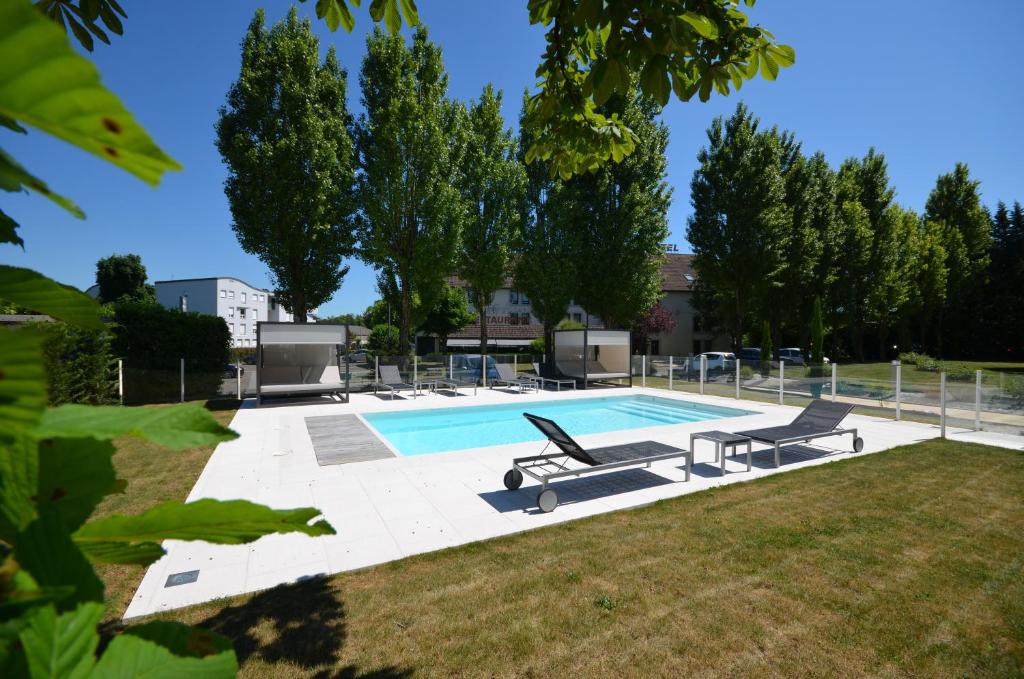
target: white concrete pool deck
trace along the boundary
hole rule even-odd
[[[500,390],[480,389],[478,395],[455,398],[433,394],[394,402],[363,394],[352,395],[351,404],[333,403],[263,407],[247,402],[230,423],[240,438],[218,445],[188,498],[247,499],[278,508],[316,506],[336,529],[337,535],[312,538],[300,534],[270,535],[249,545],[229,546],[173,541],[163,543],[168,553],[148,569],[125,614],[126,619],[233,595],[260,590],[312,576],[356,569],[430,551],[620,509],[629,508],[714,487],[852,457],[849,436],[819,440],[822,456],[784,450],[782,467],[775,469],[768,448],[755,446],[753,471],[746,472],[745,453],[727,460],[727,475],[720,477],[712,443],[698,441],[691,480],[685,483],[682,458],[656,464],[650,469],[629,469],[555,483],[560,505],[550,514],[536,509],[537,484],[529,477],[518,491],[506,491],[501,480],[512,458],[538,453],[544,444],[536,442],[319,467],[303,419],[312,416],[643,394],[750,410],[758,414],[712,421],[661,426],[577,437],[586,448],[649,439],[687,449],[690,433],[712,429],[739,430],[789,423],[798,408],[661,390],[617,388],[611,389],[515,394]],[[939,436],[936,426],[850,415],[843,425],[858,428],[866,444],[861,456]],[[1020,439],[975,433],[962,435],[962,439],[1020,448]],[[196,582],[165,587],[169,574],[199,570]]]

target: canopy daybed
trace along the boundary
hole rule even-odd
[[[343,358],[348,338],[347,327],[343,325],[275,322],[258,322],[257,327],[257,404],[261,405],[264,398],[270,396],[301,396],[327,394],[342,396],[347,402],[349,389],[349,371]]]
[[[590,381],[598,382],[622,379],[627,379],[632,387],[631,359],[630,355],[631,343],[631,332],[624,330],[584,330],[557,330],[554,334],[554,357],[557,370],[561,375],[579,381],[584,389]]]

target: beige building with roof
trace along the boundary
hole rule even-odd
[[[696,275],[692,267],[692,255],[668,252],[662,268],[664,296],[660,303],[672,313],[676,321],[676,330],[652,338],[651,354],[685,355],[713,350],[729,350],[729,342],[727,337],[702,330],[699,317],[692,303]],[[485,311],[488,318],[488,343],[490,351],[510,351],[523,350],[534,339],[543,336],[543,326],[532,313],[528,297],[514,289],[512,279],[506,279],[505,286],[497,290]],[[479,345],[479,324],[474,323],[449,337],[447,350],[475,352]],[[568,311],[567,319],[588,323],[587,311],[573,302]],[[448,284],[465,289],[465,282],[456,277],[451,277]],[[589,317],[590,327],[604,327],[599,318]]]

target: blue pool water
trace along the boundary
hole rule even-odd
[[[576,399],[559,401],[418,410],[365,414],[364,419],[401,454],[408,456],[479,447],[544,440],[543,435],[521,415],[526,412],[554,420],[573,436],[673,424],[687,423],[748,415],[751,411],[707,405],[673,399],[636,395]]]

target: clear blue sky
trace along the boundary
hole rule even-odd
[[[671,240],[685,250],[685,223],[690,210],[688,186],[707,125],[715,115],[730,113],[741,96],[763,122],[794,130],[806,150],[823,150],[834,165],[873,146],[886,154],[898,202],[920,211],[937,175],[963,160],[981,182],[985,204],[1024,199],[1024,90],[1019,69],[1019,29],[1024,23],[1024,4],[1018,0],[891,2],[883,1],[759,0],[752,17],[796,49],[798,61],[775,82],[752,81],[739,94],[709,102],[671,103],[663,115],[670,129],[669,180],[675,191],[670,214]],[[140,254],[153,280],[230,274],[262,287],[270,285],[263,264],[240,250],[230,227],[231,217],[222,189],[225,171],[213,142],[216,113],[239,70],[239,43],[257,5],[266,7],[271,22],[286,15],[290,2],[142,2],[127,0],[126,35],[107,47],[99,43],[93,56],[107,85],[118,94],[163,148],[184,165],[184,172],[170,173],[156,190],[103,162],[33,130],[27,139],[2,131],[0,144],[57,190],[75,198],[89,217],[79,222],[40,197],[4,194],[4,208],[21,224],[26,250],[0,245],[0,262],[34,268],[63,282],[83,288],[93,283],[95,260],[115,252]],[[453,98],[473,99],[489,80],[506,93],[504,112],[510,125],[517,124],[522,89],[530,85],[543,43],[540,29],[527,24],[526,0],[418,0],[421,16],[443,49]],[[359,111],[357,75],[370,20],[364,6],[353,34],[328,32],[322,22],[314,22],[322,47],[334,43],[350,76],[349,98],[354,112]],[[362,311],[375,297],[373,272],[356,261],[342,288],[322,312]],[[313,17],[312,1],[299,6],[301,14]]]

